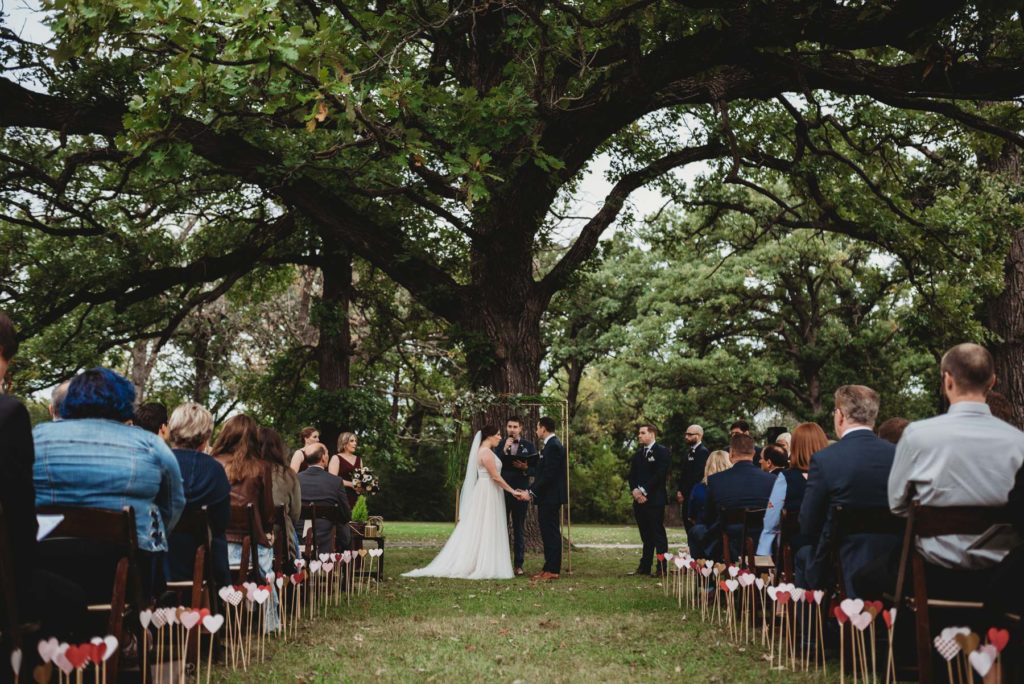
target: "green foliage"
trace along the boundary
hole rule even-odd
[[[358,498],[356,503],[351,512],[351,518],[353,522],[360,522],[364,523],[367,522],[369,516],[366,497],[361,494]]]

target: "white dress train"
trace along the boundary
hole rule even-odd
[[[495,579],[512,579],[514,576],[510,553],[504,492],[484,467],[476,467],[476,481],[469,495],[471,500],[460,502],[460,518],[453,532],[440,552],[428,566],[405,573],[404,577],[437,577],[478,580]]]

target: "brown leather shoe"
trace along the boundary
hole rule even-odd
[[[560,575],[556,573],[546,572],[542,572],[538,578],[539,581],[550,581],[559,579]]]
[[[543,571],[541,571],[531,575],[530,579],[532,580],[536,580],[542,578],[540,577],[546,573]]]
[[[515,568],[514,569],[514,575],[517,576],[523,576],[525,573],[522,567],[517,567]]]

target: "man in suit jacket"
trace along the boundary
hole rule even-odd
[[[888,506],[887,485],[895,451],[894,445],[877,437],[872,431],[879,409],[879,395],[869,387],[856,385],[838,387],[835,393],[834,428],[839,441],[812,455],[806,488],[799,518],[801,534],[811,543],[798,551],[795,559],[796,581],[799,586],[810,588],[828,588],[832,566],[828,554],[832,532],[831,509],[838,505],[848,508],[879,508]],[[839,552],[848,596],[857,597],[851,578],[873,558],[889,554],[901,541],[897,535],[857,534],[845,539]]]
[[[710,452],[702,442],[704,430],[700,425],[691,425],[686,430],[685,437],[688,447],[680,459],[677,482],[676,500],[680,505],[682,521],[688,537],[692,526],[687,515],[687,501],[691,494],[694,485],[703,480],[704,469]]]
[[[530,472],[527,459],[532,456],[536,457],[536,450],[532,443],[522,438],[522,422],[518,416],[512,416],[506,422],[506,436],[494,450],[501,461],[501,476],[512,488],[526,491],[529,487],[529,476]],[[514,572],[518,577],[524,574],[523,568],[525,549],[524,526],[530,502],[518,499],[505,492],[506,508],[512,520],[514,556]]]
[[[664,510],[667,502],[666,485],[671,459],[668,448],[656,443],[657,431],[655,426],[649,423],[640,426],[638,432],[639,446],[632,459],[629,475],[629,484],[634,502],[633,507],[643,546],[640,562],[634,574],[650,575],[655,552],[663,555],[668,549],[667,536],[664,525]],[[665,573],[664,561],[660,561],[654,574],[663,577]]]
[[[306,456],[306,469],[298,474],[303,504],[337,504],[341,510],[341,522],[336,529],[336,544],[331,544],[331,536],[335,526],[330,521],[317,519],[314,531],[318,547],[321,553],[333,553],[337,549],[348,549],[351,541],[347,523],[351,520],[351,510],[349,506],[342,478],[327,472],[328,454],[327,449],[320,449]]]
[[[705,507],[708,532],[705,538],[705,549],[711,557],[722,558],[722,551],[720,541],[721,529],[720,510],[765,509],[777,477],[769,474],[753,463],[755,451],[753,439],[749,434],[737,433],[730,439],[730,459],[733,465],[729,469],[710,476],[707,482],[707,498]],[[733,559],[739,558],[742,547],[741,543],[742,527],[736,526],[727,530],[730,537],[730,550]],[[759,537],[761,529],[748,529],[746,533],[756,541]]]
[[[746,435],[752,437],[750,430],[750,425],[746,420],[740,419],[735,421],[731,424],[729,429],[730,437],[740,434]],[[754,450],[754,455],[752,462],[756,465],[761,465],[761,447],[755,445]]]
[[[529,495],[538,508],[538,519],[544,550],[544,565],[542,571],[531,578],[539,580],[555,580],[559,578],[562,552],[562,540],[560,530],[560,507],[568,502],[566,453],[564,447],[555,434],[555,421],[546,416],[539,419],[536,429],[537,438],[542,443],[542,447],[534,481],[529,490]]]

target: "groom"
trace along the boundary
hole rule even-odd
[[[553,419],[545,416],[538,421],[536,428],[536,436],[542,444],[534,481],[528,493],[538,508],[538,521],[542,538],[545,562],[542,571],[532,576],[532,579],[546,581],[559,579],[561,562],[562,544],[560,529],[560,507],[568,502],[567,489],[567,469],[565,449],[555,434],[555,423]]]

